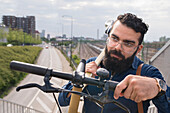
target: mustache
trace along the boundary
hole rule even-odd
[[[112,53],[113,54],[123,59],[126,57],[123,55],[122,54],[120,51],[115,50],[111,50],[109,51],[108,52],[109,57]]]

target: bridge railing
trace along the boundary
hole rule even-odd
[[[148,111],[147,113],[158,113],[157,110],[158,109],[154,106],[149,106]]]
[[[148,112],[146,113],[158,113],[156,106],[151,102],[153,101],[150,101],[150,105],[148,109]]]
[[[0,98],[0,113],[45,113],[40,111],[39,111],[28,107],[17,104],[6,100]]]

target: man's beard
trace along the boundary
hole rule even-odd
[[[113,50],[108,51],[107,47],[106,46],[104,61],[103,59],[103,64],[107,70],[111,71],[115,73],[120,73],[128,69],[129,69],[129,68],[132,64],[135,56],[138,49],[137,47],[137,49],[132,56],[131,56],[126,59],[125,60],[125,56],[123,55],[122,55],[121,51]],[[117,59],[119,58],[111,57],[111,54],[113,54],[121,58],[121,60]]]

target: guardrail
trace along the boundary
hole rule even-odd
[[[147,113],[158,113],[158,111],[156,107],[152,102],[151,100],[150,105],[148,109]]]
[[[76,63],[75,62],[73,59],[69,59],[71,58],[67,55],[67,51],[63,49],[60,48],[62,47],[56,47],[59,49],[66,55],[69,60],[71,60],[71,62],[74,67],[75,68],[76,68],[78,64]]]
[[[39,111],[28,107],[17,104],[6,100],[0,98],[0,113],[45,113],[40,111]]]
[[[148,111],[147,113],[158,113],[157,110],[158,109],[154,106],[149,106]]]

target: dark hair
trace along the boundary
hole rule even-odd
[[[126,25],[126,26],[131,28],[137,32],[140,32],[141,33],[141,37],[139,39],[139,44],[140,46],[143,40],[144,36],[144,35],[147,31],[149,26],[144,23],[140,17],[139,19],[136,15],[129,13],[127,13],[123,15],[120,15],[117,17],[117,21],[118,19],[122,24]]]

